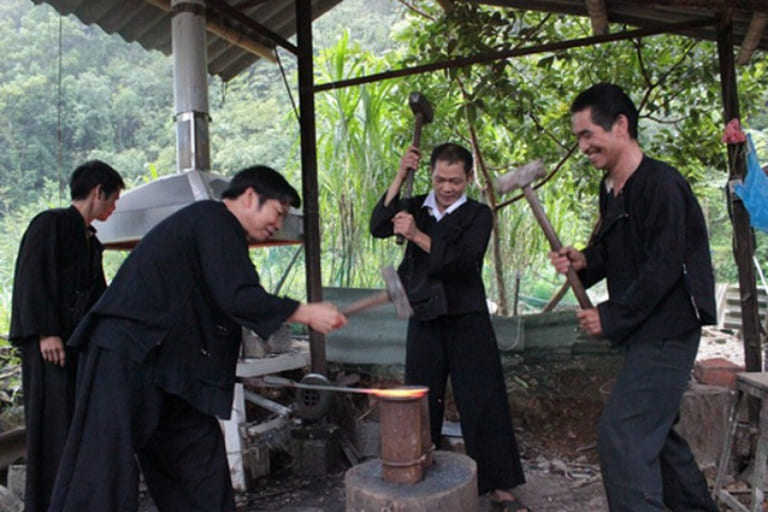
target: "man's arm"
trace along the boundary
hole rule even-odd
[[[60,257],[57,246],[58,230],[55,215],[46,212],[33,219],[23,236],[17,259],[14,277],[13,302],[13,316],[10,335],[12,339],[33,338],[37,339],[43,336],[62,336],[62,330],[60,309],[66,307],[60,294],[60,278],[58,271]]]
[[[318,303],[303,303],[298,306],[296,310],[287,320],[293,322],[304,324],[319,332],[326,334],[332,330],[337,329],[346,325],[347,321],[346,317],[339,312],[336,306],[328,302],[320,302]]]
[[[407,228],[401,224],[399,228],[395,226],[396,220],[396,216],[401,210],[402,206],[401,201],[396,201],[399,197],[400,189],[406,178],[407,174],[409,168],[417,169],[420,161],[420,152],[415,146],[411,146],[402,157],[397,171],[389,187],[384,195],[375,206],[372,212],[369,227],[372,236],[379,238],[385,238],[394,235],[395,233],[402,234],[407,238],[403,230]]]
[[[399,193],[401,187],[407,177],[408,169],[418,169],[420,162],[420,151],[418,147],[414,146],[410,146],[402,157],[396,174],[384,198],[384,207],[389,206],[392,201]]]
[[[217,214],[225,216],[201,219],[193,230],[200,261],[200,266],[205,284],[218,306],[236,322],[252,329],[264,338],[276,330],[287,320],[305,324],[321,332],[326,332],[346,324],[346,318],[340,314],[334,305],[328,303],[302,304],[295,300],[274,295],[265,290],[250,259],[246,242],[242,232],[230,221],[225,220],[230,214],[220,209]]]

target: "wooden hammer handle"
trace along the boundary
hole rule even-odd
[[[353,302],[341,309],[341,314],[348,315],[390,302],[390,298],[387,291],[381,291],[368,296]]]
[[[416,170],[408,167],[401,197],[404,199],[408,199],[412,196],[413,182],[415,171]],[[420,145],[421,130],[424,118],[424,117],[421,113],[415,115],[415,121],[412,146],[413,145],[417,147]],[[396,243],[401,246],[404,243],[405,239],[403,235],[399,234],[396,237]]]
[[[535,192],[530,185],[525,185],[523,189],[524,194],[535,216],[551,246],[552,250],[558,251],[563,247],[542,207]],[[588,309],[593,308],[591,301],[586,293],[584,286],[573,268],[569,268],[566,277],[582,309]]]

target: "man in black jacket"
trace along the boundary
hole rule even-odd
[[[479,493],[493,492],[491,498],[497,508],[525,511],[509,490],[525,481],[512,425],[498,349],[487,306],[482,274],[482,264],[492,228],[492,212],[488,207],[466,196],[466,189],[472,178],[473,157],[468,150],[456,144],[446,143],[435,148],[431,154],[430,166],[433,188],[430,193],[403,200],[398,196],[408,168],[418,169],[420,154],[416,147],[410,147],[402,159],[392,184],[374,209],[370,224],[371,234],[380,238],[401,234],[407,241],[406,253],[398,271],[414,311],[408,325],[406,353],[406,385],[428,385],[432,443],[440,447],[447,379],[450,374],[453,393],[458,409],[467,453],[477,462]]]
[[[570,247],[549,254],[557,271],[565,273],[570,266],[576,270],[587,287],[606,277],[609,299],[596,307],[578,312],[581,327],[590,335],[607,337],[612,344],[624,348],[625,360],[599,421],[598,444],[603,479],[611,511],[708,511],[718,511],[708,492],[707,484],[686,441],[673,429],[698,348],[702,325],[715,323],[714,281],[705,221],[699,205],[687,181],[673,167],[645,155],[637,142],[638,111],[627,95],[618,86],[600,83],[579,94],[571,108],[573,129],[582,151],[598,169],[606,171],[600,185],[600,224],[592,240],[582,252]]]
[[[249,257],[248,241],[267,241],[281,226],[290,206],[299,206],[299,195],[277,171],[258,165],[237,173],[220,201],[200,201],[178,211],[154,227],[128,256],[105,294],[83,321],[69,343],[85,351],[78,382],[75,414],[56,482],[51,509],[60,512],[93,512],[137,510],[138,460],[149,490],[160,511],[234,511],[235,505],[222,432],[216,417],[230,417],[236,366],[241,339],[241,325],[252,329],[265,339],[286,321],[306,324],[323,334],[346,323],[345,317],[330,303],[301,304],[293,299],[274,296],[265,291]]]
[[[26,433],[26,471],[25,510],[31,512],[46,511],[72,414],[78,358],[76,352],[65,348],[65,344],[78,323],[106,288],[102,265],[102,247],[91,224],[95,220],[105,221],[114,210],[124,183],[117,171],[101,161],[89,161],[76,168],[70,179],[71,207],[48,210],[37,215],[30,223],[20,243],[14,278],[10,339],[20,349],[22,364],[22,380]]]

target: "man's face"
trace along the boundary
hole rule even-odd
[[[621,142],[616,133],[624,119],[621,115],[608,131],[592,121],[592,109],[588,108],[572,114],[572,129],[577,138],[581,152],[586,155],[594,166],[599,169],[606,170],[610,172],[618,161],[621,149]]]
[[[116,208],[116,203],[120,195],[120,191],[118,190],[109,195],[107,195],[101,190],[99,185],[99,189],[96,196],[95,209],[95,218],[100,221],[104,222],[109,218]]]
[[[283,222],[289,211],[289,205],[281,202],[275,199],[270,199],[260,202],[257,194],[250,189],[245,192],[254,194],[247,207],[242,223],[248,237],[251,242],[261,242],[270,239],[275,233],[281,229]]]
[[[443,160],[437,160],[432,173],[432,179],[433,187],[438,208],[442,212],[462,196],[471,180],[471,176],[465,171],[463,162],[450,163]]]

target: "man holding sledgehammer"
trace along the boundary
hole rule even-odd
[[[714,281],[705,222],[702,211],[688,183],[672,166],[644,155],[637,139],[638,112],[629,97],[617,86],[605,83],[595,85],[578,95],[571,107],[572,126],[582,151],[595,167],[604,171],[599,193],[600,223],[587,247],[580,252],[570,246],[549,254],[555,268],[562,273],[573,267],[586,287],[606,278],[609,300],[578,313],[580,325],[590,335],[607,337],[613,345],[624,347],[625,358],[598,424],[598,446],[603,480],[610,511],[718,511],[687,442],[673,428],[678,419],[680,405],[698,349],[702,325],[715,323]]]
[[[370,226],[372,236],[380,238],[401,234],[407,242],[406,253],[398,271],[414,312],[409,321],[407,334],[405,379],[407,385],[425,385],[429,387],[429,406],[432,443],[440,447],[447,379],[449,375],[460,418],[467,454],[477,462],[479,494],[490,492],[494,510],[528,512],[509,490],[525,481],[512,425],[498,349],[487,306],[481,270],[492,227],[492,212],[488,207],[466,196],[466,189],[472,178],[473,157],[465,147],[447,142],[436,147],[431,154],[430,167],[433,187],[431,193],[401,199],[401,188],[410,169],[418,169],[421,154],[416,146],[409,147],[389,188],[373,210]]]

